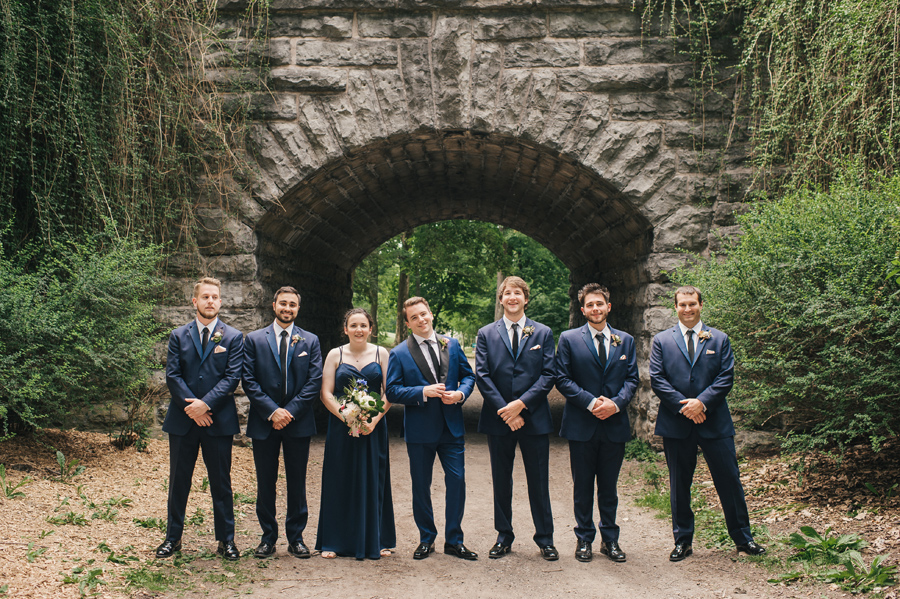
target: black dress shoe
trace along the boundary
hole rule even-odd
[[[462,543],[455,545],[449,543],[445,543],[444,548],[444,554],[452,555],[465,560],[477,560],[478,554],[466,548],[464,544]]]
[[[675,562],[681,561],[693,554],[692,548],[690,544],[680,543],[681,544],[676,544],[674,550],[670,553],[669,560]]]
[[[611,542],[603,542],[601,548],[601,554],[605,555],[613,562],[626,562],[626,554],[622,551],[617,542],[613,541]]]
[[[491,559],[498,559],[511,552],[511,545],[505,545],[499,542],[497,542],[489,551],[488,557]]]
[[[434,542],[422,542],[416,548],[413,555],[413,559],[418,560],[427,558],[430,554],[434,552]]]
[[[311,554],[307,546],[301,541],[298,541],[294,543],[289,543],[288,548],[288,553],[293,556],[297,558],[304,559],[310,558]]]
[[[590,562],[592,559],[592,546],[591,542],[583,540],[578,540],[575,555],[576,560],[580,562]]]
[[[276,551],[275,545],[263,542],[261,542],[256,549],[254,553],[254,557],[261,559],[269,558],[275,555]]]
[[[737,545],[737,549],[738,553],[743,553],[749,556],[759,556],[764,554],[767,552],[765,548],[759,545],[753,541],[751,541],[746,544]]]
[[[228,541],[226,542],[220,541],[217,548],[217,554],[230,561],[235,561],[240,559],[240,552],[233,541]]]
[[[554,561],[559,559],[559,554],[556,548],[552,545],[548,545],[540,548],[541,555],[545,560],[550,561]]]
[[[175,541],[165,540],[162,544],[158,546],[155,552],[155,557],[162,559],[170,557],[181,550],[182,546],[181,540]]]

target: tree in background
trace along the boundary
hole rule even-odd
[[[405,337],[405,325],[396,300],[405,289],[409,295],[420,295],[427,298],[434,314],[436,329],[458,332],[466,343],[473,340],[479,328],[494,319],[497,273],[522,276],[531,285],[531,300],[527,314],[552,328],[557,334],[568,326],[568,269],[548,250],[530,238],[513,230],[484,222],[458,220],[440,222],[419,227],[413,231],[388,241],[365,259],[357,269],[365,273],[358,283],[354,276],[354,305],[373,306],[367,281],[374,262],[381,261],[382,276],[379,280],[379,318],[383,326],[396,315],[397,343]]]
[[[728,246],[726,257],[716,256],[676,272],[678,282],[698,285],[704,292],[704,320],[729,333],[737,358],[735,387],[731,397],[752,426],[776,425],[787,429],[787,446],[795,449],[838,448],[865,440],[875,448],[900,431],[900,287],[895,279],[887,277],[888,266],[900,247],[900,177],[872,180],[870,185],[852,174],[841,176],[827,192],[809,189],[794,192],[779,200],[758,205],[740,220],[744,234]]]

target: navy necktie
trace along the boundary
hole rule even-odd
[[[282,376],[282,404],[286,394],[287,368],[288,344],[287,341],[287,331],[283,330],[281,333],[281,338],[279,351]]]
[[[688,337],[687,346],[688,356],[691,363],[694,361],[695,349],[693,338],[694,331],[690,328],[687,332]]]

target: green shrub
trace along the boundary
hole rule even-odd
[[[3,436],[10,434],[10,423],[36,428],[63,423],[71,412],[99,403],[118,402],[141,391],[148,378],[153,346],[160,337],[158,324],[153,320],[151,299],[157,288],[158,280],[154,273],[160,250],[156,246],[141,247],[126,241],[112,243],[98,252],[94,244],[70,245],[67,254],[46,260],[33,272],[25,272],[0,252],[0,419]]]
[[[704,292],[704,321],[729,333],[736,356],[736,383],[730,398],[751,425],[776,424],[786,429],[788,449],[839,448],[849,443],[868,441],[876,450],[884,440],[896,434],[900,423],[900,294],[896,282],[885,277],[900,244],[900,177],[878,180],[867,187],[845,174],[828,191],[798,190],[777,201],[757,205],[739,220],[744,234],[727,248],[726,258],[714,257],[678,271],[677,282],[697,284]]]

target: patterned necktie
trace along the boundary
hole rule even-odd
[[[688,339],[687,344],[688,357],[692,364],[694,360],[695,350],[693,336],[694,331],[690,328],[687,332]]]
[[[202,350],[201,354],[205,355],[209,339],[209,329],[205,327],[203,328],[201,346]]]
[[[282,393],[282,403],[286,394],[287,368],[287,358],[288,354],[287,331],[283,330],[281,333],[281,338],[279,351],[282,376],[282,383],[281,387]]]
[[[512,336],[512,352],[514,357],[517,357],[518,351],[519,342],[518,327],[518,323],[512,323],[511,327],[513,335]]]

